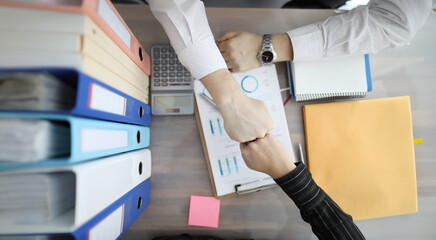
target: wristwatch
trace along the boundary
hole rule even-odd
[[[276,58],[277,56],[277,54],[274,49],[272,43],[272,36],[269,34],[264,34],[263,37],[262,43],[262,47],[258,54],[258,58],[259,60],[262,65],[271,65]]]

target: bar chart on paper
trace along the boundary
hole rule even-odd
[[[210,131],[212,135],[221,135],[223,134],[224,126],[222,125],[223,121],[220,117],[215,117],[217,118],[209,119],[209,121]]]
[[[216,163],[217,164],[219,168],[219,172],[221,177],[239,174],[240,168],[239,170],[239,165],[238,161],[240,161],[240,156],[237,155],[240,153],[234,153],[236,154],[232,154],[218,158],[218,159]]]

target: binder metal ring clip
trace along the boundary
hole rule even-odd
[[[252,188],[248,187],[253,184],[254,184],[268,180],[273,179],[270,177],[266,177],[268,178],[264,178],[249,182],[235,185],[235,193],[238,195],[240,195],[254,192],[258,192],[262,190],[270,188],[275,187],[278,185],[274,183]]]

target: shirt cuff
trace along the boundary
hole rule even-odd
[[[294,202],[300,210],[308,210],[314,208],[318,204],[325,198],[326,194],[314,181],[311,174],[307,169],[305,165],[300,162],[295,169],[286,175],[278,179],[275,179],[276,182],[282,189]]]
[[[186,48],[181,51],[177,53],[179,60],[188,70],[194,78],[199,79],[203,78],[209,74],[221,69],[227,69],[227,66],[214,40],[213,39],[195,43],[186,47]]]
[[[320,59],[324,56],[323,37],[322,32],[319,27],[319,23],[315,23],[309,25],[292,30],[288,31],[287,33],[292,43],[294,57],[293,55],[293,61],[311,61]]]

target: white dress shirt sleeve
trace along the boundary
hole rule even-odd
[[[204,6],[202,2],[198,0],[150,0],[149,3],[153,14],[161,24],[169,38],[172,46],[177,54],[180,61],[190,72],[193,77],[197,79],[201,79],[207,75],[220,69],[227,69],[226,64],[216,44],[207,19]]]
[[[294,61],[310,61],[325,58],[333,58],[358,54],[375,53],[383,49],[396,47],[409,44],[420,28],[422,27],[436,5],[436,0],[376,0],[370,1],[367,6],[358,7],[347,13],[336,16],[329,17],[327,20],[302,27],[287,32],[292,42],[294,55]]]

